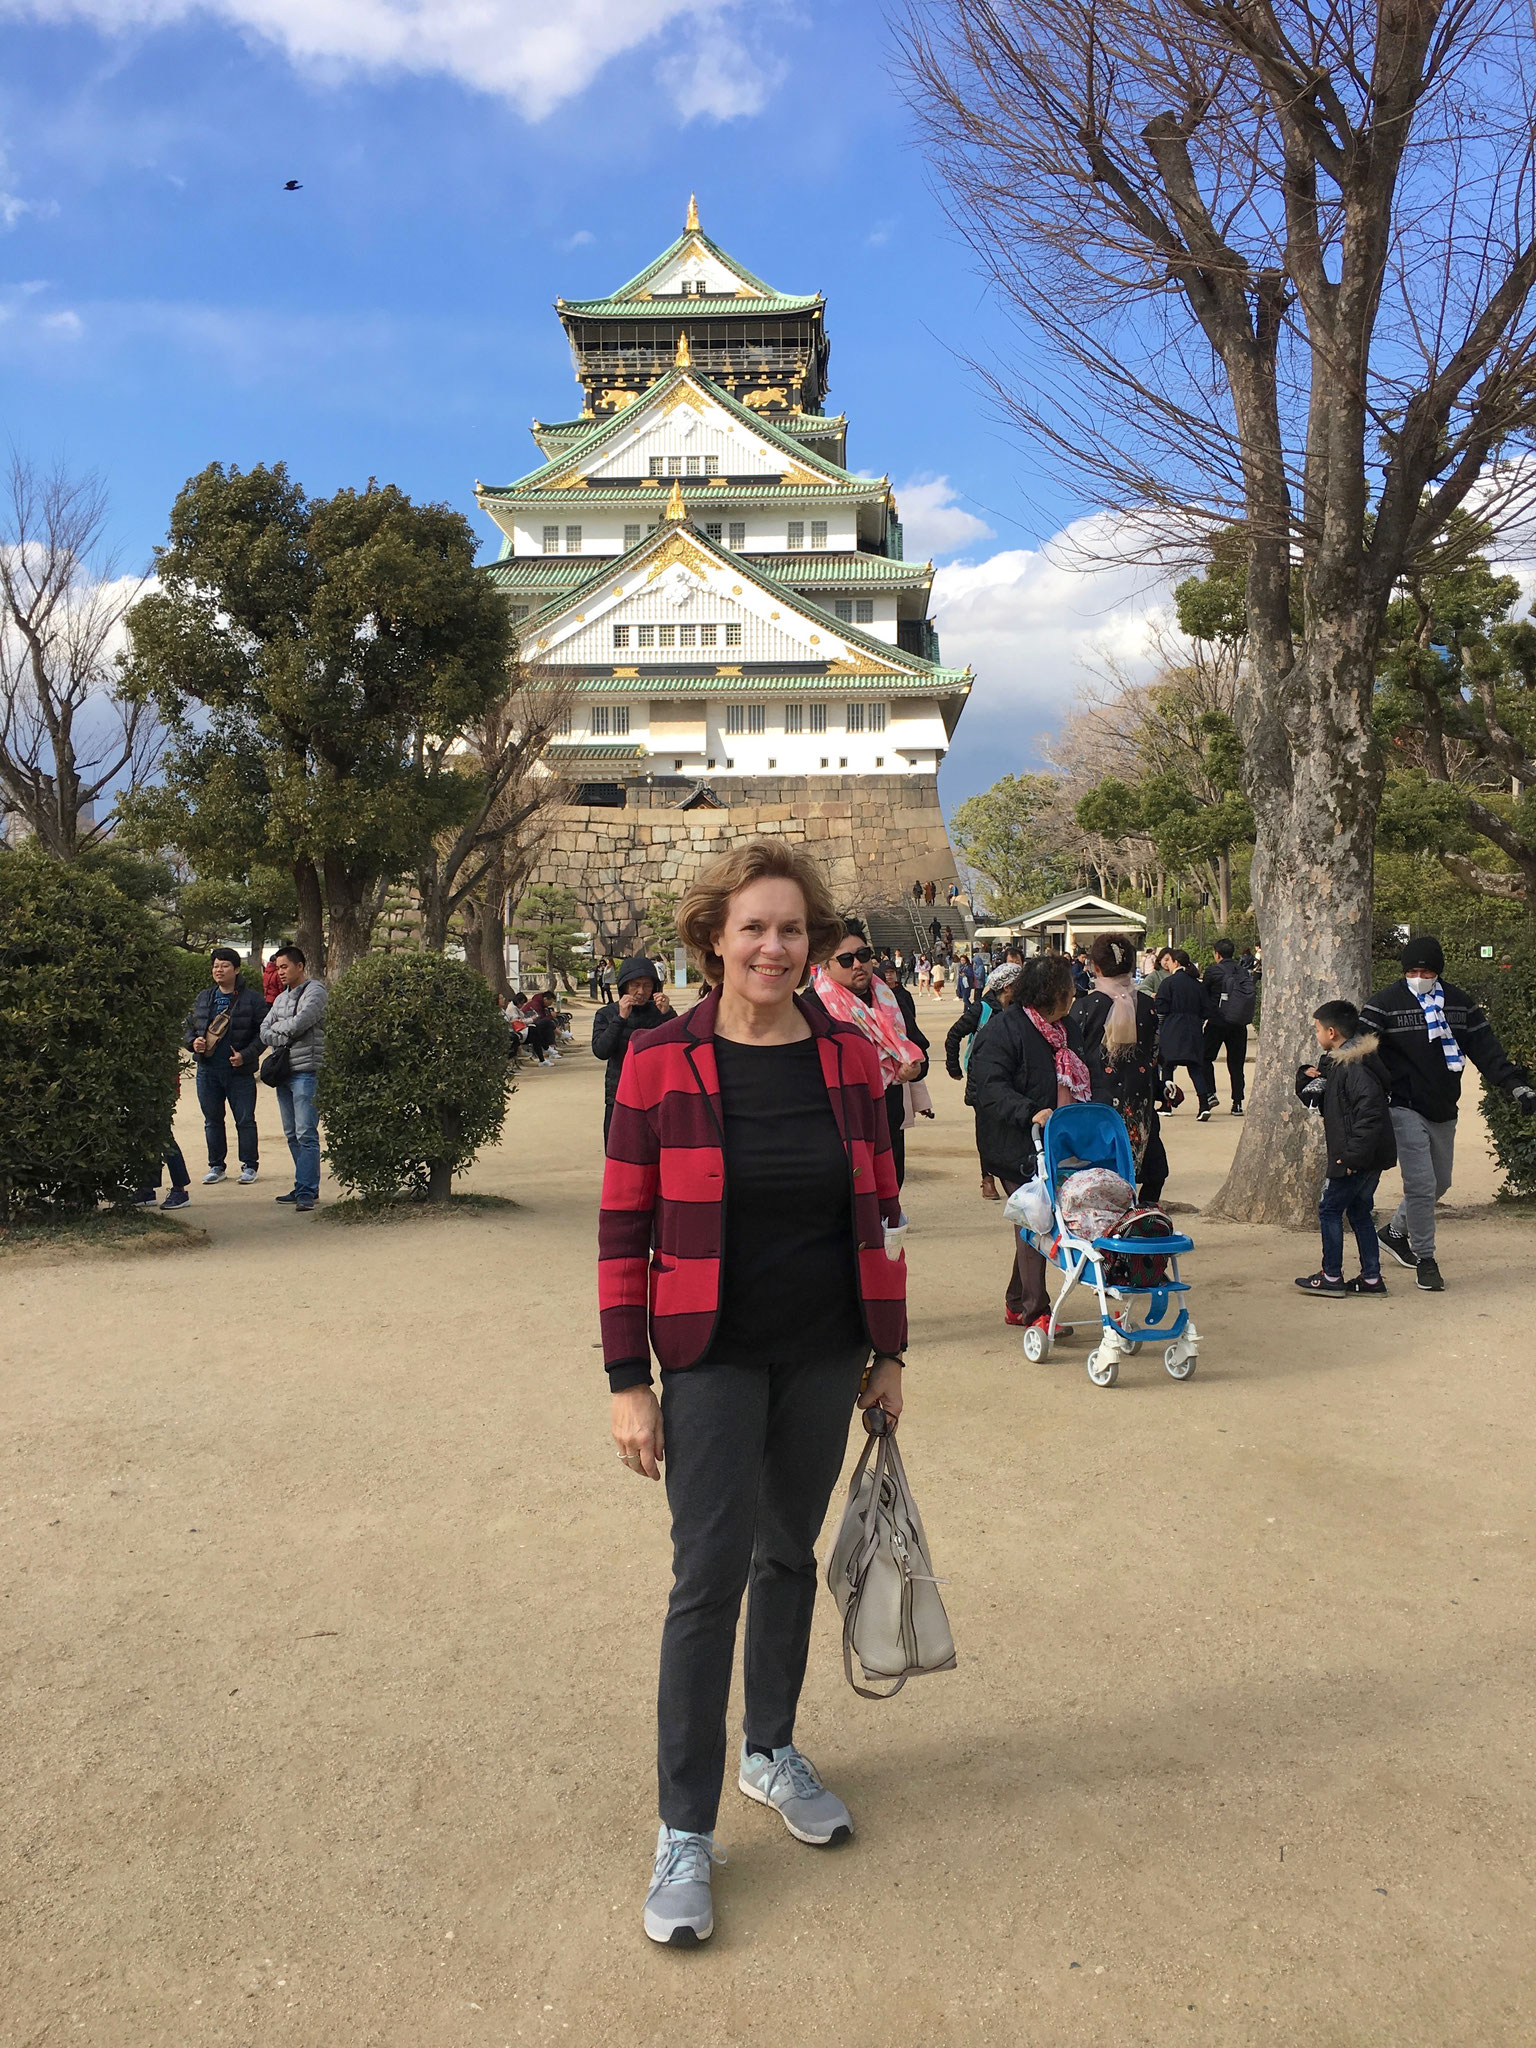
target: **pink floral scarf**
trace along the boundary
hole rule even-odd
[[[818,966],[812,976],[812,989],[830,1015],[839,1021],[851,1024],[875,1045],[880,1057],[882,1084],[888,1088],[895,1082],[899,1066],[922,1063],[923,1051],[904,1036],[904,1018],[893,994],[879,976],[874,977],[867,1002],[833,979],[824,967]]]
[[[1080,1056],[1069,1048],[1063,1023],[1045,1020],[1035,1009],[1026,1006],[1025,1015],[1053,1050],[1058,1083],[1057,1106],[1064,1106],[1074,1101],[1085,1102],[1091,1098],[1091,1084],[1088,1069]]]

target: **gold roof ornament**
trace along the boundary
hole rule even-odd
[[[696,232],[700,230],[700,223],[696,201],[696,195],[691,192],[688,206],[685,224],[685,232]]]
[[[680,482],[674,479],[665,507],[664,514],[666,520],[673,523],[683,522],[687,516]]]
[[[687,330],[682,330],[679,335],[675,359],[675,368],[692,368],[690,346]]]

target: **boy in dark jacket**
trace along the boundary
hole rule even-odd
[[[1373,1218],[1373,1203],[1381,1173],[1396,1164],[1397,1152],[1389,1106],[1388,1072],[1379,1055],[1376,1035],[1360,1030],[1360,1014],[1353,1004],[1341,999],[1323,1004],[1314,1014],[1314,1031],[1322,1055],[1317,1065],[1298,1068],[1295,1086],[1300,1100],[1323,1112],[1327,1157],[1327,1177],[1319,1208],[1323,1250],[1322,1270],[1296,1280],[1297,1287],[1314,1296],[1386,1295],[1380,1269],[1380,1246]],[[1360,1276],[1347,1282],[1342,1278],[1343,1226],[1347,1218],[1354,1232],[1361,1262]]]
[[[628,1043],[637,1032],[656,1028],[673,1017],[672,1006],[664,988],[658,985],[656,963],[645,955],[627,957],[619,968],[616,980],[617,1000],[605,1004],[594,1016],[591,1045],[594,1056],[606,1060],[604,1134],[605,1146]]]

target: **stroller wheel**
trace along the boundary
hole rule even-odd
[[[1043,1326],[1031,1325],[1024,1332],[1022,1341],[1024,1356],[1032,1362],[1039,1362],[1049,1358],[1052,1347],[1050,1335]]]
[[[1187,1350],[1182,1342],[1167,1346],[1164,1355],[1165,1367],[1169,1374],[1177,1380],[1186,1380],[1195,1373],[1198,1355],[1191,1350]]]
[[[1096,1346],[1089,1354],[1085,1362],[1088,1376],[1094,1385],[1102,1387],[1112,1387],[1118,1379],[1118,1359],[1114,1351],[1105,1345]]]

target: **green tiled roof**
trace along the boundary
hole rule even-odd
[[[655,275],[690,242],[696,241],[746,283],[756,288],[766,297],[774,296],[771,286],[733,258],[699,228],[686,226],[683,232],[639,273],[615,289],[610,298],[621,299],[644,288]]]
[[[477,498],[483,503],[570,508],[585,502],[597,504],[619,503],[664,506],[672,482],[680,483],[685,499],[722,505],[744,502],[796,500],[803,503],[826,498],[838,498],[869,502],[884,498],[889,487],[883,479],[850,478],[843,483],[818,478],[815,486],[731,481],[723,477],[660,478],[660,491],[635,485],[551,487],[516,484],[500,487],[482,486]],[[797,461],[808,459],[797,451]]]
[[[792,588],[865,584],[887,589],[925,588],[933,575],[932,562],[909,562],[866,553],[808,551],[792,554],[776,553],[747,556],[760,570]],[[589,580],[606,577],[621,556],[534,556],[505,557],[481,567],[496,587],[532,595],[577,589]]]
[[[740,423],[746,425],[799,464],[826,478],[829,486],[858,486],[872,496],[884,494],[886,479],[860,479],[798,443],[773,422],[745,406],[700,371],[676,367],[649,387],[632,406],[590,423],[590,433],[509,485],[480,487],[478,495],[503,500],[515,493],[549,489],[550,478],[599,450],[633,422],[638,410],[688,382]],[[720,478],[681,479],[686,492],[690,481],[695,485],[713,484],[718,491],[725,486]],[[611,494],[613,486],[577,486],[585,496]],[[623,486],[624,496],[633,490]],[[672,479],[660,480],[665,487]]]
[[[820,295],[798,296],[767,294],[760,297],[720,296],[687,296],[670,294],[647,300],[607,298],[561,302],[557,309],[562,319],[570,317],[624,321],[696,319],[702,317],[746,319],[821,311],[824,301]]]
[[[585,675],[574,678],[568,685],[577,695],[637,695],[651,697],[708,696],[823,694],[834,698],[848,693],[932,697],[969,692],[969,672],[926,667],[921,677],[887,673],[827,674],[787,672],[769,676],[722,675],[684,671],[642,677]]]
[[[644,746],[634,743],[595,743],[556,741],[550,744],[546,751],[552,757],[574,758],[580,760],[636,760],[644,757],[647,751]]]
[[[766,594],[792,606],[798,603],[792,585],[765,571],[747,555],[732,553],[706,538],[691,519],[680,525],[664,522],[622,556],[597,558],[592,563],[592,583],[625,573],[626,565],[637,565],[673,537],[685,533],[703,552],[714,555],[721,567],[756,584]],[[888,679],[897,684],[910,677],[917,683],[927,682],[930,693],[942,682],[969,687],[967,671],[948,670],[881,640],[849,622],[834,621],[837,638],[845,643],[853,660],[861,650],[882,666],[893,663],[900,666]],[[575,602],[583,586],[571,586],[556,593],[526,621],[518,622],[525,639],[546,619],[558,617]]]

